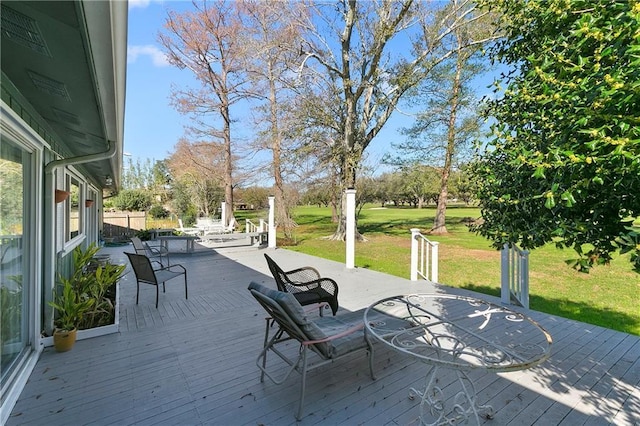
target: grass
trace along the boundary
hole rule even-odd
[[[571,250],[561,250],[551,245],[530,252],[530,308],[539,311],[640,336],[640,276],[631,270],[627,256],[615,258],[611,265],[596,267],[588,274],[577,272],[564,263],[575,255]],[[479,217],[479,209],[453,206],[447,208],[447,235],[428,237],[439,242],[439,280],[441,284],[458,287],[496,296],[500,296],[500,253],[490,246],[489,241],[468,231],[467,223]],[[357,227],[368,241],[356,244],[356,267],[366,268],[406,278],[410,277],[410,228],[428,230],[433,222],[435,212],[434,208],[417,209],[406,207],[393,207],[382,209],[372,205],[362,209]],[[345,242],[323,239],[335,231],[336,225],[332,222],[330,209],[310,206],[296,208],[295,219],[299,226],[294,230],[293,242],[287,249],[345,263]],[[235,216],[241,225],[246,218],[266,217],[264,212],[236,211]],[[283,240],[279,234],[278,246],[282,246]]]
[[[565,260],[574,257],[572,250],[561,250],[550,245],[532,251],[530,255],[530,308],[536,310],[633,334],[640,335],[640,277],[631,270],[627,256],[618,257],[609,265],[594,268],[589,274],[580,273],[565,264]],[[447,235],[429,237],[439,243],[439,281],[443,284],[498,296],[500,292],[500,253],[491,247],[489,241],[468,231],[467,222],[480,216],[476,208],[453,207],[447,209]],[[410,257],[410,228],[430,229],[435,213],[435,209],[391,208],[381,209],[368,205],[361,212],[357,228],[369,241],[356,244],[355,266],[408,278]],[[342,262],[346,261],[344,243],[321,238],[332,234],[336,226],[331,220],[330,209],[310,206],[297,208],[295,218],[299,226],[295,229],[294,242],[288,249]]]

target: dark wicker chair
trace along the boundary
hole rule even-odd
[[[163,293],[166,291],[165,282],[171,279],[178,277],[182,275],[184,279],[185,291],[185,298],[188,299],[187,280],[187,271],[182,265],[176,264],[164,267],[159,261],[153,261],[161,267],[154,269],[151,260],[146,256],[141,254],[125,253],[129,259],[137,281],[136,304],[138,304],[140,283],[148,284],[156,286],[156,301],[155,305],[158,309],[159,285],[162,284],[163,288]]]
[[[327,278],[322,278],[317,270],[312,267],[304,267],[286,271],[279,267],[275,261],[265,253],[264,255],[270,270],[276,282],[279,291],[291,293],[302,306],[314,304],[322,304],[327,303],[330,307],[334,316],[335,316],[338,310],[338,285],[333,279]],[[320,315],[322,315],[322,306],[320,306]]]

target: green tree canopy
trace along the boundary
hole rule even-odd
[[[122,190],[113,200],[113,204],[117,209],[125,211],[146,211],[152,206],[152,196],[146,191],[142,189],[132,189],[130,190]]]
[[[586,272],[592,265],[607,263],[615,252],[631,252],[631,261],[635,270],[640,272],[640,248],[637,228],[632,228],[632,219],[640,214],[640,73],[640,3],[635,1],[621,2],[582,0],[516,1],[503,0],[486,2],[501,13],[500,24],[507,36],[495,46],[494,57],[513,68],[506,78],[506,85],[490,105],[490,113],[496,120],[492,138],[474,169],[475,180],[479,186],[478,195],[484,223],[476,227],[476,231],[494,241],[495,247],[514,242],[529,250],[553,241],[560,247],[572,247],[580,257],[573,261],[575,267]]]

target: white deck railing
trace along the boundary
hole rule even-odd
[[[260,223],[261,224],[257,225],[250,220],[249,219],[245,219],[245,233],[265,232],[265,221],[262,219],[260,219]]]
[[[514,244],[505,244],[501,253],[501,299],[502,303],[509,304],[514,303],[528,309],[529,305],[529,252],[519,248]]]
[[[438,282],[438,242],[434,242],[429,240],[421,234],[419,229],[415,228],[411,229],[412,234],[411,247],[411,281],[417,281],[419,276],[427,280],[434,282]]]

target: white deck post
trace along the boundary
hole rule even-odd
[[[504,244],[503,248],[501,252],[501,302],[504,304],[510,304],[510,286],[509,271],[510,253],[510,249],[508,244]]]
[[[226,202],[222,202],[221,205],[221,223],[223,227],[225,227],[227,226],[226,217]]]
[[[529,251],[523,249],[522,254],[519,258],[520,266],[519,268],[520,274],[519,278],[520,282],[521,298],[520,302],[524,308],[529,309],[529,264],[528,259]]]
[[[418,237],[420,233],[420,229],[416,228],[410,229],[411,233],[411,250],[410,273],[410,281],[418,281],[418,268],[419,246]]]
[[[350,188],[345,191],[346,195],[346,269],[352,269],[355,267],[355,198],[356,190]]]
[[[268,225],[268,248],[276,248],[276,238],[275,217],[274,196],[269,196],[268,199],[269,206]]]
[[[264,232],[265,230],[265,223],[264,219],[260,219],[260,222],[258,232]]]
[[[432,242],[431,245],[431,281],[435,283],[439,282],[438,281],[438,255],[439,257],[438,250],[439,242]]]

